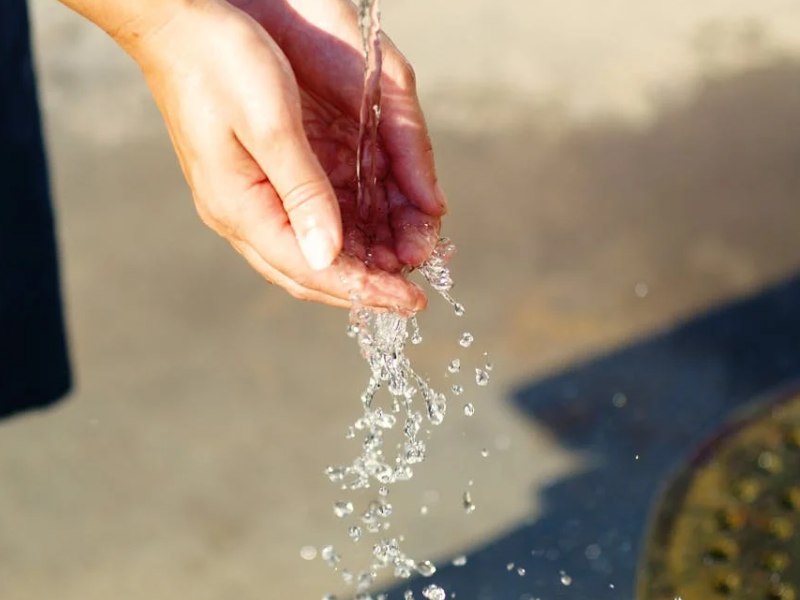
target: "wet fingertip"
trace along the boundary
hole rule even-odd
[[[427,308],[428,300],[426,293],[416,284],[412,282],[411,285],[415,293],[415,298],[414,311],[417,312],[425,310]]]
[[[396,242],[396,253],[398,258],[403,264],[413,266],[419,265],[429,258],[435,246],[435,241],[431,242],[423,236],[410,235]]]
[[[388,247],[383,245],[377,245],[373,247],[372,252],[371,260],[374,266],[383,271],[390,273],[395,273],[399,272],[402,266],[394,251]]]

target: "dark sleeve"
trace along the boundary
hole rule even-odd
[[[50,202],[47,170],[31,54],[27,9],[23,0],[0,0],[0,418],[22,411],[51,404],[69,391],[71,379],[65,339],[60,293],[53,214]]]

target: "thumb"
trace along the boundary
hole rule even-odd
[[[342,246],[342,225],[338,201],[332,186],[306,138],[305,131],[299,126],[266,139],[252,150],[253,158],[258,162],[281,200],[302,252],[310,267],[315,270],[321,270],[329,266],[340,253]]]

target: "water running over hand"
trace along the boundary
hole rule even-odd
[[[367,593],[379,571],[389,568],[398,578],[410,578],[415,572],[429,578],[437,569],[430,561],[417,562],[401,549],[402,538],[385,537],[392,511],[388,498],[390,484],[411,479],[416,465],[426,458],[429,430],[423,428],[425,421],[437,426],[444,421],[447,408],[447,396],[435,390],[415,372],[405,352],[407,343],[418,344],[422,339],[416,318],[389,312],[376,312],[359,305],[359,298],[354,294],[348,334],[357,340],[362,355],[369,366],[371,375],[361,398],[363,414],[348,431],[347,439],[359,437],[363,440],[360,454],[348,465],[327,467],[326,475],[344,491],[368,489],[375,483],[379,486],[378,495],[359,517],[350,501],[339,501],[334,506],[334,514],[343,519],[354,515],[361,522],[348,528],[349,537],[357,543],[367,533],[379,535],[372,548],[372,564],[356,576],[340,567],[341,556],[332,546],[326,546],[321,553],[323,560],[340,573],[347,584],[355,584],[360,598],[371,598]],[[381,209],[377,205],[375,157],[378,145],[378,127],[380,119],[382,55],[380,41],[380,0],[358,0],[358,15],[365,54],[365,68],[359,139],[357,151],[358,203],[359,220],[368,227],[374,223]],[[442,239],[428,260],[416,269],[432,288],[452,306],[456,315],[461,317],[466,309],[450,295],[453,283],[447,264],[455,249],[448,240]],[[394,456],[387,456],[383,437],[398,424],[402,424],[403,440]],[[445,591],[431,584],[422,593],[431,600],[444,598]],[[388,392],[388,405],[379,407],[375,396],[382,388]],[[459,341],[465,349],[472,344],[473,336],[465,332]],[[475,509],[471,497],[465,492],[464,507],[468,513]],[[447,366],[450,373],[458,373],[461,363],[456,359]],[[462,386],[454,386],[451,391],[458,396],[463,392]],[[475,411],[469,403],[464,412],[470,417]]]

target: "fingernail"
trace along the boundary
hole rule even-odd
[[[306,232],[303,236],[299,237],[298,241],[301,249],[310,267],[314,270],[321,270],[327,268],[336,259],[336,252],[332,237],[326,229],[318,227],[314,227]]]
[[[445,195],[439,184],[437,184],[434,191],[435,197],[436,202],[445,215],[448,211],[448,207]]]

